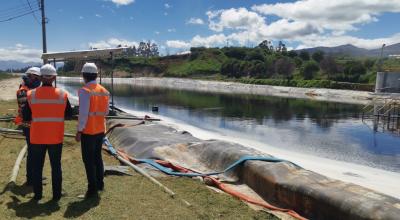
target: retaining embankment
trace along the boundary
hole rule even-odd
[[[326,101],[356,104],[366,104],[376,98],[381,99],[393,97],[400,98],[400,93],[382,93],[376,94],[371,92],[347,90],[326,89],[316,88],[300,88],[276,86],[263,85],[247,84],[231,82],[212,81],[191,79],[175,78],[138,77],[140,78],[115,78],[113,83],[120,84],[126,84],[142,86],[164,88],[185,90],[194,91],[219,93],[238,94],[246,94],[272,96],[283,97],[308,99],[322,101]],[[71,77],[59,77],[59,80],[66,81],[79,81],[79,78]],[[108,77],[101,80],[107,83],[112,82]]]
[[[279,207],[292,209],[304,216],[313,219],[397,219],[400,215],[400,200],[391,197],[357,185],[332,179],[301,168],[289,162],[278,162],[248,161],[231,172],[218,176],[222,179],[231,181],[233,185],[242,184],[247,186],[264,200]],[[116,128],[108,135],[116,147],[121,148],[131,155],[140,158],[153,158],[165,160],[201,172],[213,172],[222,170],[243,156],[270,156],[255,150],[224,141],[210,140],[200,140],[185,132],[180,132],[170,127],[154,122],[147,122],[143,125]],[[121,120],[110,120],[109,126],[118,123],[128,123]]]

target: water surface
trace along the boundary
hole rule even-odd
[[[221,94],[167,89],[133,86],[123,84],[115,86],[115,102],[118,107],[140,111],[151,112],[152,106],[159,106],[158,114],[179,120],[202,129],[236,137],[265,143],[280,149],[363,165],[383,169],[400,173],[400,137],[391,133],[373,132],[372,127],[372,122],[361,122],[360,115],[362,106],[358,105],[325,102],[300,99],[251,95]],[[81,87],[81,83],[66,82],[59,84],[71,93],[76,94],[77,89]]]

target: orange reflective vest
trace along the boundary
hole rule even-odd
[[[82,132],[82,133],[90,135],[104,133],[106,128],[105,123],[105,117],[108,111],[109,105],[109,93],[104,87],[99,84],[90,84],[81,88],[90,94],[90,101],[88,117],[86,125]]]
[[[28,102],[30,106],[32,114],[32,117],[30,133],[30,140],[32,144],[59,144],[63,142],[64,134],[64,124],[65,110],[67,102],[67,93],[60,89],[49,86],[36,88],[28,92]]]
[[[18,89],[16,93],[18,105],[18,113],[15,119],[14,118],[14,123],[17,125],[21,125],[23,121],[22,112],[22,107],[26,104],[27,100],[27,95],[22,93],[26,93],[30,90],[29,89],[27,86],[23,85],[21,85],[19,89]]]

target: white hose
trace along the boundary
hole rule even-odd
[[[25,145],[20,152],[18,156],[14,166],[13,169],[10,179],[9,183],[15,183],[17,178],[20,167],[20,165],[22,161],[26,154],[28,146],[26,145]]]

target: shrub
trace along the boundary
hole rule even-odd
[[[301,69],[301,71],[300,71],[302,75],[305,80],[313,79],[314,75],[319,71],[319,67],[318,64],[313,61],[309,61],[305,63]]]

